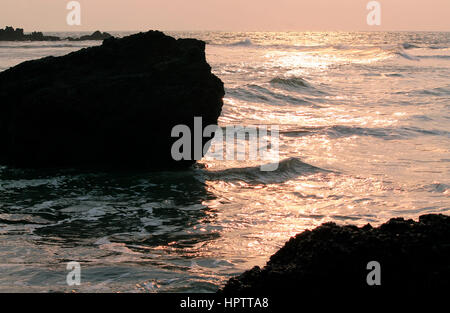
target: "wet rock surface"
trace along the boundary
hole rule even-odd
[[[176,161],[171,157],[171,146],[178,138],[171,138],[171,130],[176,125],[183,124],[193,129],[194,117],[202,117],[203,126],[216,123],[223,105],[224,87],[220,79],[213,75],[205,57],[205,42],[193,39],[175,39],[155,30],[130,36],[121,39],[109,38],[100,46],[88,48],[60,57],[51,57],[25,62],[0,73],[0,163],[17,167],[95,167],[118,168],[141,167],[159,169],[182,168],[193,164],[194,160]],[[203,138],[204,143],[211,138]]]
[[[326,223],[311,231],[307,230],[290,239],[270,260],[264,268],[255,267],[239,276],[229,280],[220,293],[231,294],[251,293],[256,294],[310,294],[321,295],[325,293],[341,293],[351,291],[386,290],[393,294],[431,290],[444,291],[450,287],[450,216],[429,214],[421,216],[418,221],[395,218],[376,228],[369,225],[359,228],[355,226],[339,226],[333,223]],[[370,261],[377,261],[380,265],[381,285],[368,286],[367,279],[373,268],[366,269]]]

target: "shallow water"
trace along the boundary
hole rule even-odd
[[[290,236],[328,221],[361,225],[371,223],[375,225],[397,216],[412,218],[428,213],[450,214],[450,33],[383,33],[170,33],[175,36],[194,37],[207,41],[207,58],[214,71],[225,83],[227,92],[220,125],[280,125],[280,167],[274,172],[260,172],[261,161],[219,161],[206,158],[201,161],[202,166],[181,172],[144,172],[92,173],[72,170],[36,171],[0,168],[0,291],[94,291],[177,292],[182,291],[213,292],[231,276],[256,265],[262,265]],[[0,71],[26,60],[49,55],[61,55],[99,42],[0,43]],[[66,263],[77,260],[82,265],[82,285],[75,288],[66,286]]]

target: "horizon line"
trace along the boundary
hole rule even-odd
[[[38,32],[74,32],[72,33],[81,32],[93,32],[97,31],[106,32],[146,32],[151,30],[165,32],[239,32],[246,33],[269,32],[278,33],[297,32],[301,33],[305,32],[326,32],[330,33],[335,32],[396,32],[443,32],[445,33],[450,32],[450,30],[413,30],[415,29],[407,30],[398,30],[394,29],[380,30],[341,30],[311,30],[313,29],[305,30],[231,30],[221,29],[223,30],[205,29],[201,30],[197,29],[186,30],[174,29],[159,29],[157,28],[121,30],[107,29],[95,28],[88,30],[32,30],[30,31],[24,28],[24,32],[30,33],[35,31]],[[23,27],[19,27],[10,26],[16,29]]]

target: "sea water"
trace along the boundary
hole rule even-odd
[[[206,55],[214,73],[225,82],[226,92],[220,126],[278,125],[280,134],[279,150],[280,164],[275,172],[262,172],[258,160],[223,161],[204,158],[197,167],[179,172],[82,172],[75,170],[22,170],[0,167],[0,291],[159,292],[214,292],[230,277],[256,265],[262,266],[291,236],[329,221],[341,224],[377,225],[393,217],[413,218],[430,213],[450,214],[450,33],[420,32],[257,32],[251,33],[221,32],[168,32],[172,36],[198,38],[207,41]],[[0,42],[0,71],[24,61],[51,55],[60,56],[101,42]],[[81,286],[67,286],[67,262],[78,261],[81,266]],[[77,36],[59,33],[48,35]],[[121,37],[127,33],[112,33]]]

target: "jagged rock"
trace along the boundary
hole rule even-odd
[[[44,36],[42,32],[33,32],[30,34],[24,34],[24,30],[20,28],[15,29],[12,27],[8,27],[8,26],[4,28],[6,29],[0,29],[0,41],[57,41],[62,40],[58,37],[52,36]]]
[[[355,226],[339,226],[333,223],[327,223],[311,231],[305,231],[292,238],[274,255],[263,269],[256,267],[229,281],[220,292],[227,294],[295,294],[299,297],[309,294],[322,296],[345,293],[350,296],[355,296],[358,291],[389,291],[395,294],[430,290],[449,291],[450,283],[450,216],[429,214],[421,216],[418,222],[401,218],[392,219],[376,229],[369,225],[359,228]],[[369,286],[366,279],[370,271],[366,265],[373,260],[380,264],[381,285]]]
[[[113,36],[112,35],[106,32],[103,33],[99,31],[95,31],[93,34],[89,35],[81,36],[80,38],[76,38],[68,37],[67,39],[70,41],[79,41],[96,40],[104,40],[109,38]]]
[[[155,30],[130,36],[121,39],[109,38],[100,46],[80,50],[61,57],[51,57],[25,62],[0,73],[0,163],[20,167],[96,167],[120,168],[125,167],[168,168],[189,166],[195,162],[188,160],[175,162],[171,155],[171,146],[178,138],[171,138],[171,127],[182,123],[192,128],[195,116],[203,118],[203,125],[216,124],[223,104],[224,88],[220,79],[213,75],[205,57],[205,42],[193,39],[175,39]],[[211,138],[203,138],[204,143]]]
[[[41,32],[33,32],[30,34],[24,34],[24,30],[20,28],[15,29],[12,27],[7,26],[5,29],[0,29],[0,41],[59,41],[63,40],[76,41],[100,40],[104,40],[113,37],[112,35],[106,32],[95,31],[92,35],[85,35],[78,38],[69,37],[65,38],[61,38],[56,36],[46,36]]]

